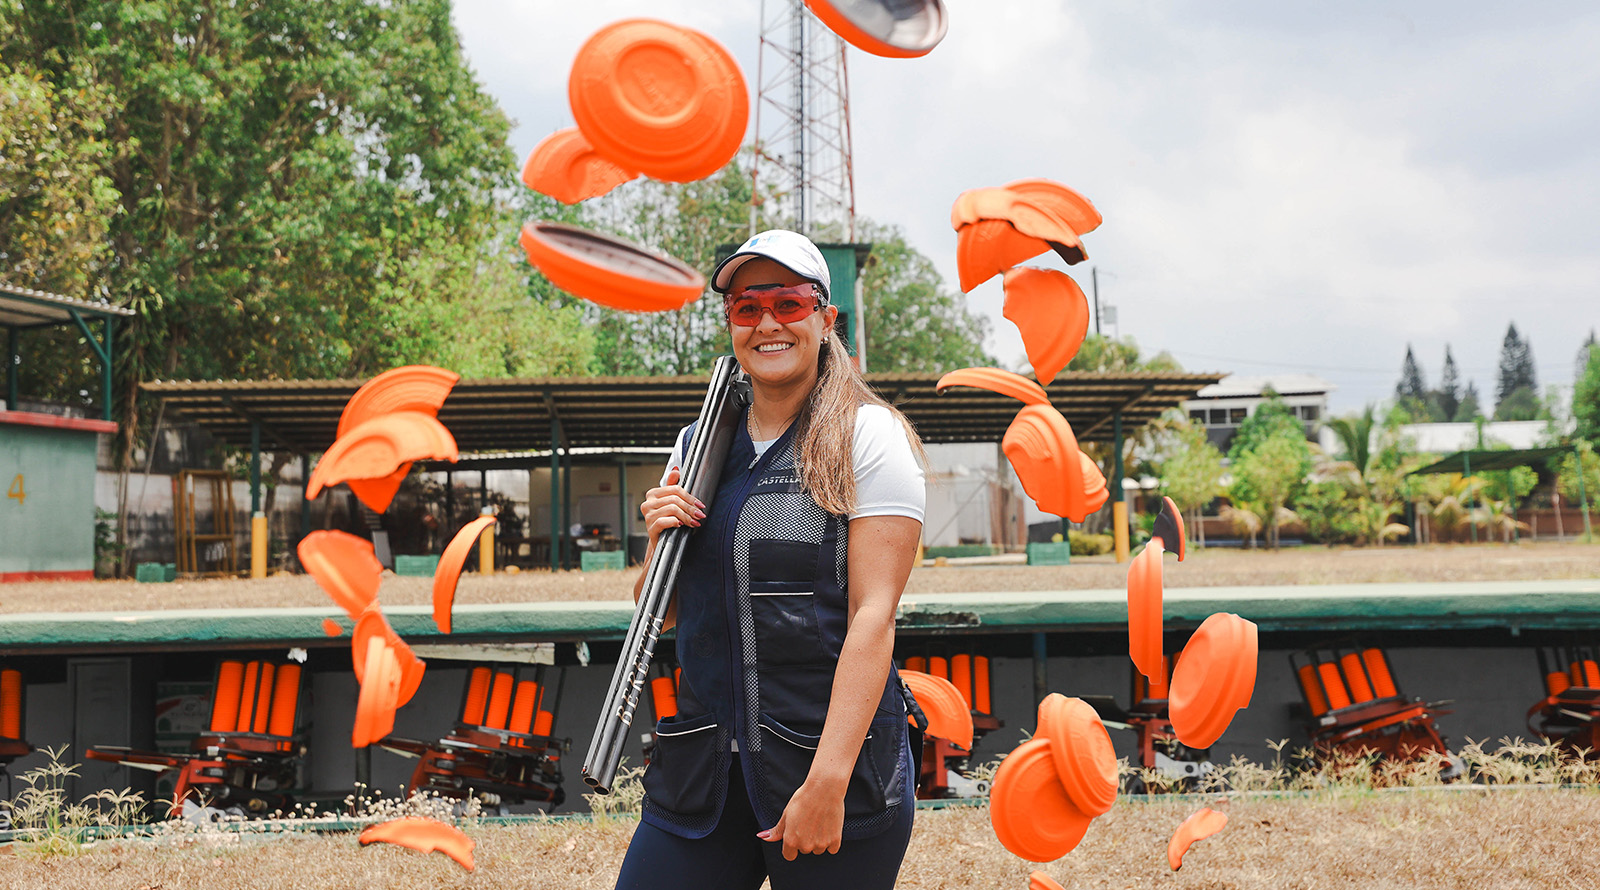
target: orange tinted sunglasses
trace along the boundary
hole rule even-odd
[[[725,305],[725,311],[731,324],[742,327],[753,327],[759,324],[764,313],[770,312],[777,323],[788,324],[803,320],[824,305],[813,283],[781,288],[759,287],[742,288],[729,293]]]

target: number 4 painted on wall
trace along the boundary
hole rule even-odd
[[[26,494],[23,474],[17,474],[7,492],[7,497],[14,499],[21,505],[25,505]]]

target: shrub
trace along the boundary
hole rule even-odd
[[[1114,546],[1114,541],[1112,536],[1108,534],[1091,534],[1069,529],[1068,536],[1071,554],[1079,556],[1091,556],[1105,554],[1111,552]]]

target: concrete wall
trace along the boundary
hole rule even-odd
[[[92,572],[94,565],[94,466],[98,434],[94,432],[0,422],[0,577],[7,574]]]

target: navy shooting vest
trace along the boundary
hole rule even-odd
[[[657,723],[655,755],[644,776],[643,820],[683,838],[702,838],[714,829],[728,793],[746,793],[763,827],[775,826],[795,790],[805,781],[822,733],[848,619],[847,517],[826,513],[802,487],[794,462],[792,427],[758,459],[744,423],[740,423],[703,525],[690,536],[677,583],[676,653],[681,669],[677,715]],[[893,665],[847,787],[843,839],[867,838],[889,827],[903,806],[915,806],[903,791],[910,763],[906,709]],[[728,789],[729,757],[738,750],[746,788]]]

